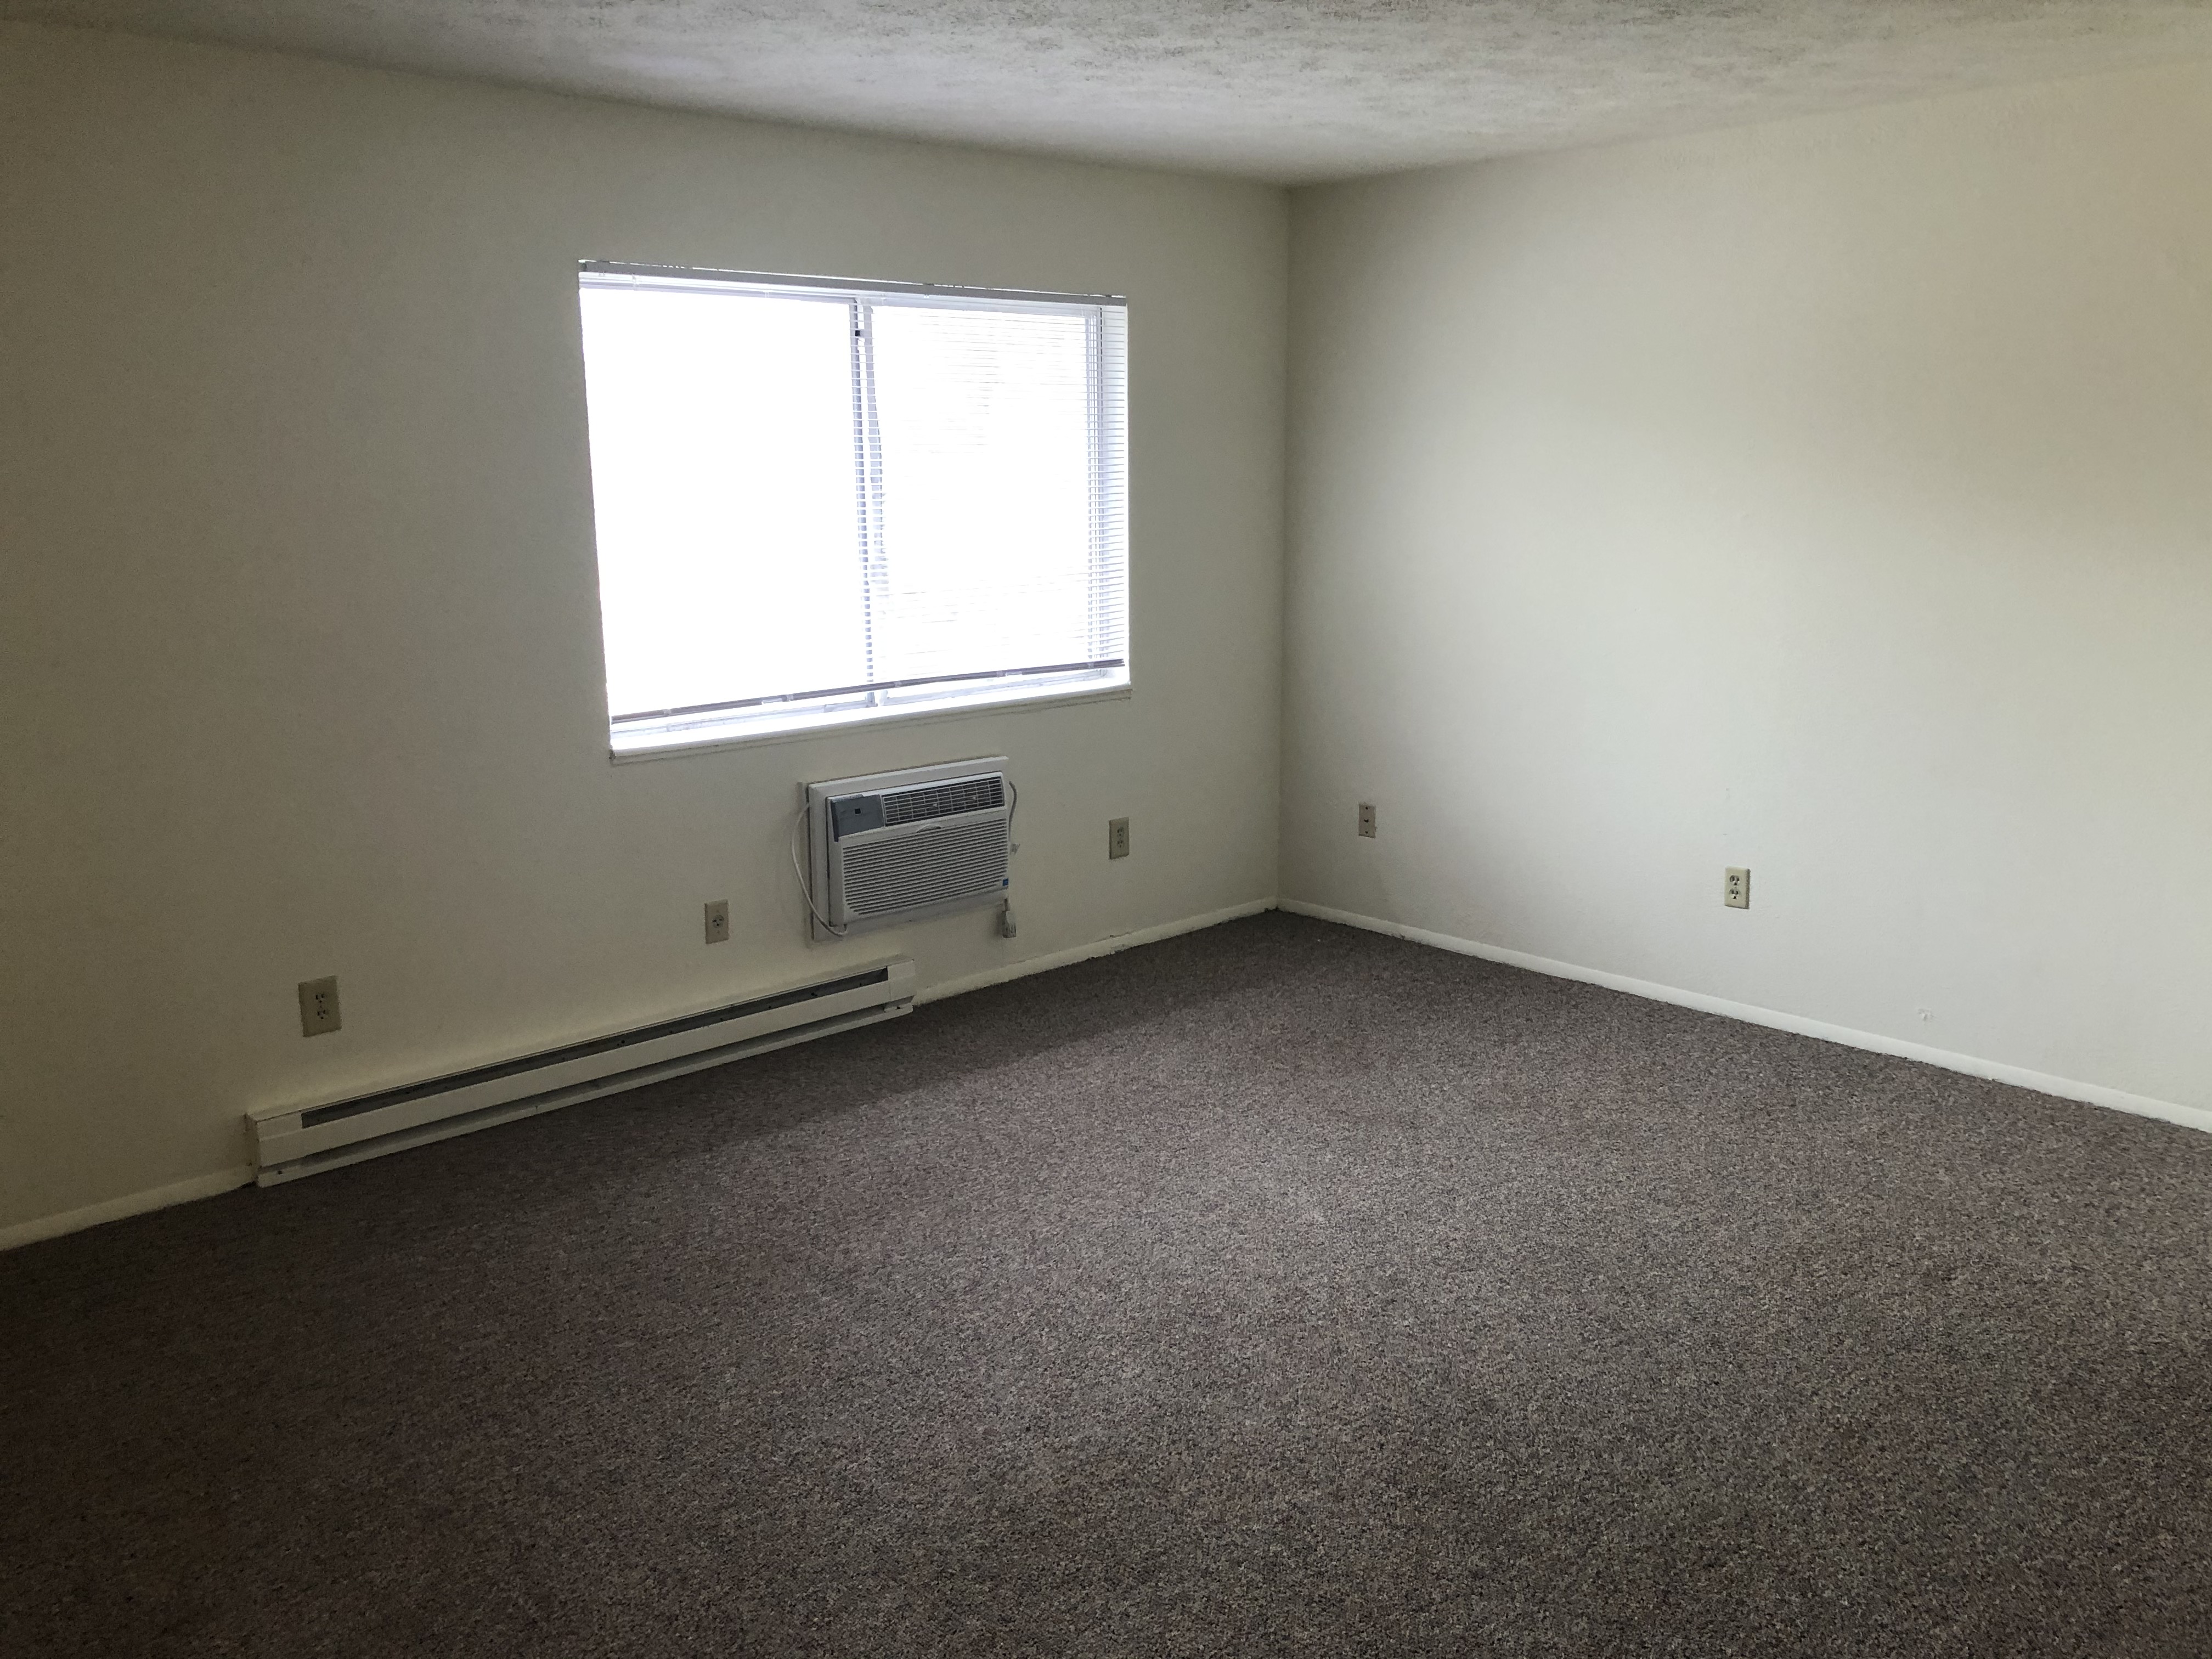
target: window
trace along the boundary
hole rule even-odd
[[[830,283],[591,263],[581,267],[580,301],[611,740],[616,754],[1127,686],[1125,309],[1119,300]]]

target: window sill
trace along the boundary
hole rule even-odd
[[[1006,697],[953,706],[891,711],[863,710],[822,718],[800,726],[755,732],[710,730],[690,738],[670,737],[610,751],[610,762],[617,765],[822,739],[848,733],[1023,713],[1036,709],[1128,700],[1133,688],[1126,682],[1109,686]]]

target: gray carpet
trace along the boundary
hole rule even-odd
[[[1285,916],[1272,915],[925,1009],[911,1018],[265,1193],[243,1192],[0,1257],[0,1651],[9,1655],[1088,1655],[2202,1654],[2212,1646],[2212,1137]]]

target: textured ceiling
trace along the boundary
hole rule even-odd
[[[569,90],[665,106],[1299,181],[1711,126],[1978,86],[2212,55],[2211,0],[0,0],[0,15],[295,50],[342,59]]]

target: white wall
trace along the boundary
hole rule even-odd
[[[1292,899],[2156,1100],[2212,1107],[2212,70],[2139,73],[1297,192],[1293,200],[1292,398],[1283,891]],[[1753,868],[1753,908],[1722,908],[1723,866]],[[1358,800],[1380,805],[1380,839],[1354,836]]]
[[[414,1076],[788,982],[891,948],[912,952],[928,986],[1271,896],[1275,888],[1285,201],[1273,190],[759,126],[219,50],[13,26],[0,36],[0,1240],[160,1189],[198,1190],[237,1177],[244,1110]],[[608,763],[574,292],[579,257],[1127,294],[1132,314],[1133,698],[617,767]],[[1022,785],[1019,940],[1004,943],[981,914],[821,948],[806,945],[783,839],[799,780],[1002,751]],[[311,1041],[298,1036],[295,982],[339,975],[346,1029]],[[731,899],[734,942],[702,944],[701,903]],[[1136,856],[1105,862],[1105,819],[1133,817]]]

